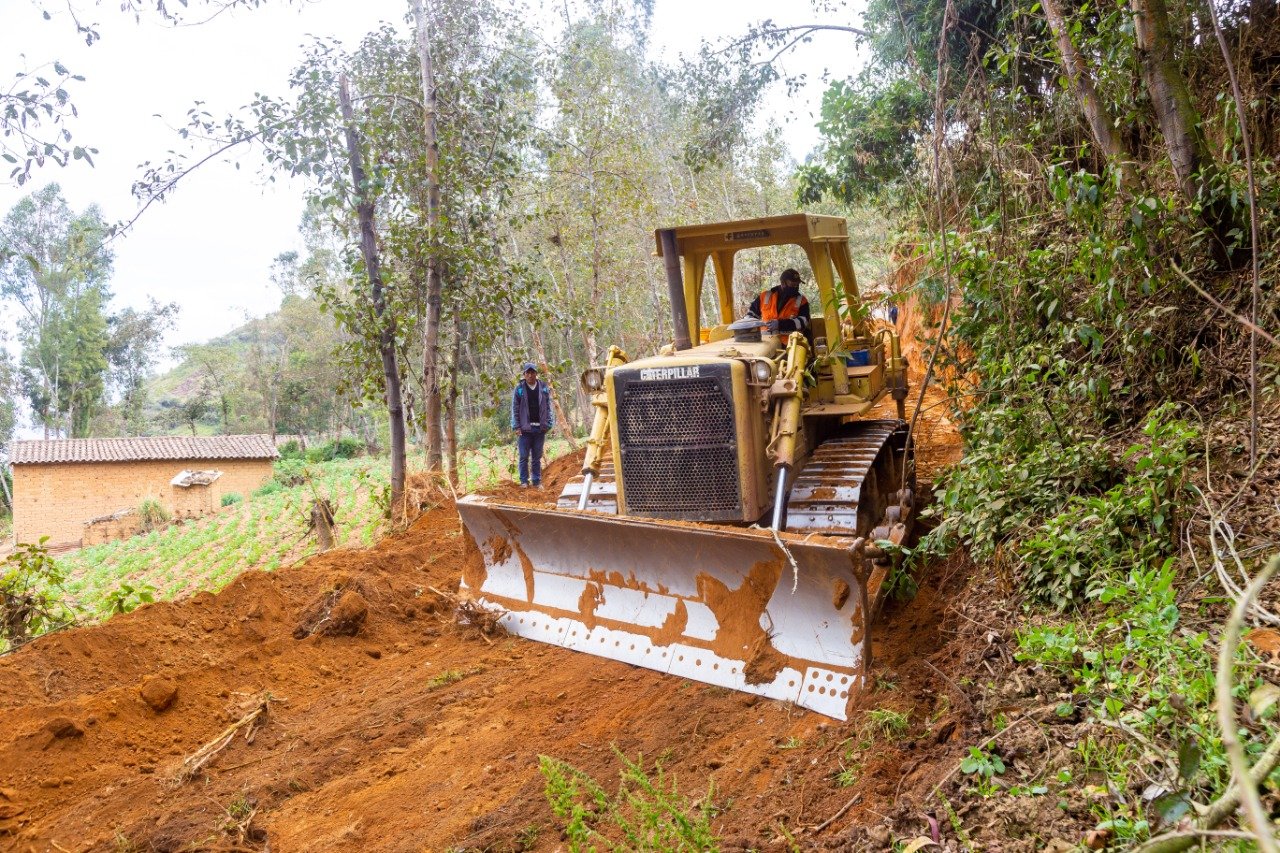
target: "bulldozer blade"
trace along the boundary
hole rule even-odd
[[[731,528],[507,504],[471,495],[456,504],[471,541],[462,586],[479,604],[504,611],[499,621],[512,634],[731,689],[794,703],[844,721],[851,698],[862,688],[869,661],[867,573],[849,538],[781,535],[785,551],[767,530]]]

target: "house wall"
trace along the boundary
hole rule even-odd
[[[126,508],[135,508],[146,498],[155,498],[172,513],[175,487],[169,481],[184,469],[216,469],[224,472],[217,482],[221,493],[235,492],[245,496],[262,485],[272,475],[272,460],[190,460],[40,464],[13,465],[14,535],[16,543],[34,542],[47,535],[52,546],[81,542],[85,521]]]

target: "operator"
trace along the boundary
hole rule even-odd
[[[780,275],[780,284],[758,295],[748,308],[748,316],[764,321],[768,334],[781,336],[782,345],[786,346],[789,332],[802,332],[808,335],[811,325],[810,308],[807,300],[799,291],[801,280],[796,269],[787,269]]]
[[[519,458],[519,478],[521,487],[527,487],[531,481],[534,488],[541,488],[541,464],[546,433],[554,426],[554,414],[551,404],[549,387],[538,378],[537,368],[532,362],[525,362],[522,367],[523,378],[518,381],[513,393],[511,409],[511,425],[518,437],[517,442]]]

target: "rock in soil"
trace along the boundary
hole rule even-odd
[[[139,692],[142,699],[156,714],[167,710],[173,703],[177,697],[178,685],[174,681],[161,677],[149,677],[142,685]]]

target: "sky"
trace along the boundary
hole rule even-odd
[[[0,216],[34,189],[56,180],[75,210],[97,203],[110,223],[129,219],[137,208],[129,190],[144,160],[159,161],[181,144],[176,132],[195,100],[203,101],[212,115],[221,116],[250,101],[256,92],[287,95],[287,76],[312,36],[332,36],[351,46],[383,20],[404,24],[407,0],[268,0],[260,9],[232,10],[198,26],[173,27],[147,16],[140,21],[120,12],[117,0],[70,0],[84,21],[97,23],[102,39],[88,47],[76,33],[65,3],[0,0],[0,52],[9,67],[33,68],[57,60],[87,79],[71,92],[80,115],[69,123],[74,143],[98,148],[94,165],[46,166],[22,189],[0,182]],[[166,340],[169,346],[213,338],[278,307],[281,295],[268,276],[276,255],[301,246],[297,228],[302,210],[303,183],[285,178],[267,183],[257,156],[248,152],[235,163],[210,163],[184,180],[168,203],[150,208],[127,234],[114,241],[113,308],[145,307],[149,297],[181,306],[177,324]],[[773,0],[656,0],[652,39],[654,57],[670,61],[696,50],[702,38],[714,42],[744,31],[752,23],[772,17],[778,25],[808,23],[818,17],[803,5],[784,13]],[[823,85],[813,81],[797,96],[789,98],[780,86],[770,97],[760,121],[784,124],[792,155],[800,161],[816,142],[815,118]],[[860,61],[848,34],[824,34],[784,60],[784,70],[819,82],[829,69],[835,78],[854,74]],[[16,315],[11,307],[0,306],[0,330],[12,328]],[[856,24],[861,11],[851,11],[841,23]],[[547,26],[553,32],[558,14],[548,11]],[[46,7],[53,20],[42,19]]]

